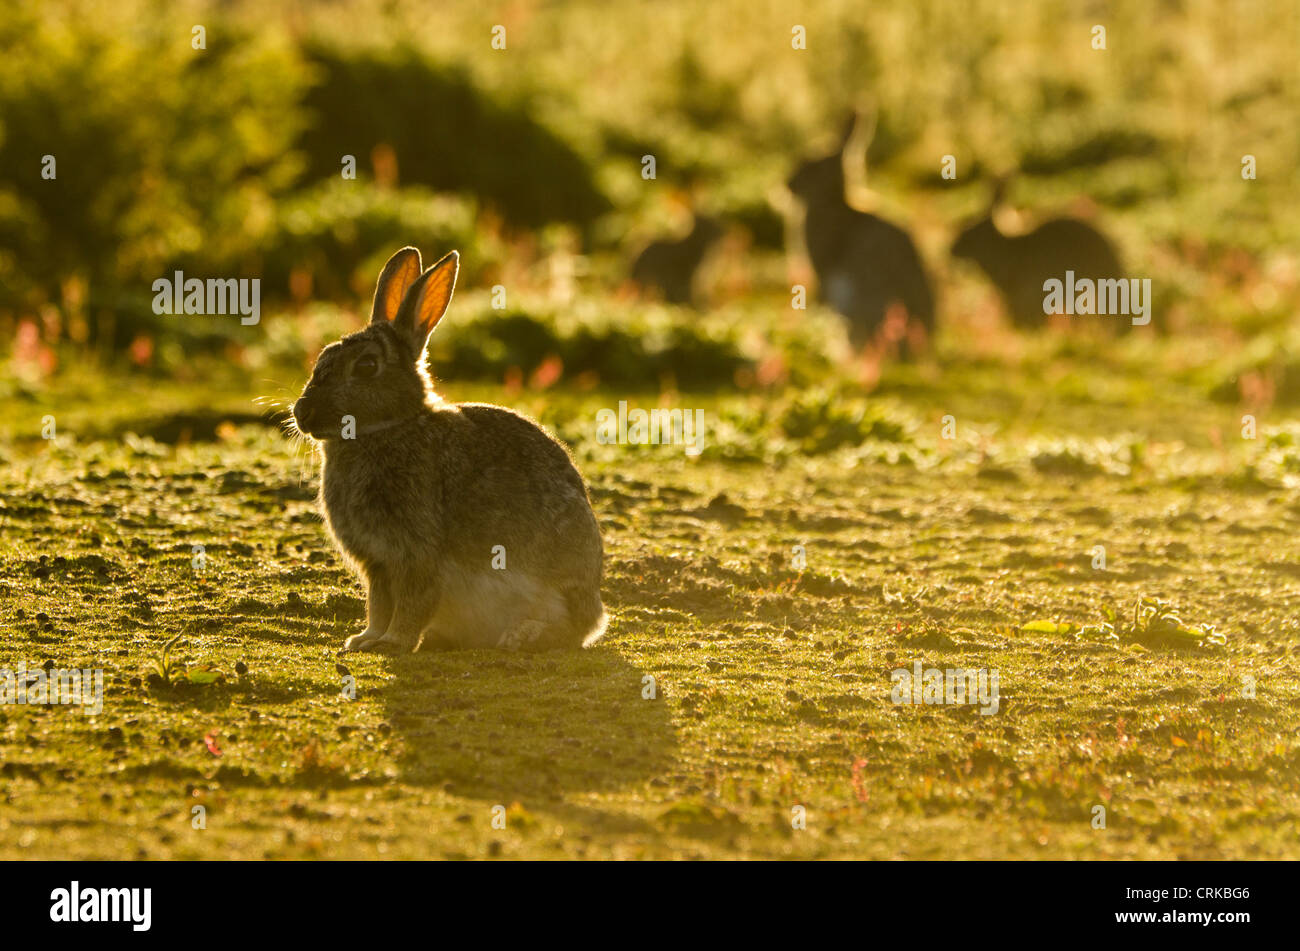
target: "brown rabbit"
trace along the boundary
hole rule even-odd
[[[1009,178],[1003,175],[995,181],[988,211],[963,229],[950,249],[953,257],[972,261],[982,269],[1000,293],[1013,323],[1019,327],[1029,329],[1045,327],[1044,300],[1044,282],[1053,279],[1063,279],[1069,270],[1079,277],[1099,281],[1124,278],[1123,268],[1111,242],[1094,227],[1079,219],[1063,217],[1049,219],[1027,234],[1010,236],[1002,233],[994,222],[994,214],[1002,200]],[[1113,326],[1114,322],[1101,322],[1101,326]]]
[[[697,215],[690,233],[683,238],[658,240],[651,243],[636,257],[631,270],[632,279],[643,287],[657,290],[665,302],[686,305],[692,303],[695,297],[694,288],[696,275],[709,250],[725,233],[722,224],[709,216]]]
[[[888,220],[852,207],[846,198],[845,160],[864,161],[868,131],[858,149],[852,149],[859,121],[856,115],[849,118],[839,149],[829,155],[801,163],[786,185],[805,207],[804,229],[807,251],[818,280],[820,297],[846,318],[851,343],[856,350],[873,341],[886,322],[890,308],[901,305],[928,337],[935,330],[935,301],[921,257],[908,233]]]
[[[348,639],[344,649],[412,651],[420,646],[535,650],[589,645],[603,633],[606,619],[600,593],[603,545],[584,482],[567,451],[532,420],[495,405],[445,403],[433,392],[424,355],[428,337],[449,306],[459,268],[454,250],[422,274],[419,251],[407,246],[389,259],[378,280],[370,326],[324,348],[292,413],[299,429],[317,442],[322,458],[321,498],[328,530],[368,587],[366,630]]]

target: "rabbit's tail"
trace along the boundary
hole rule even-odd
[[[573,636],[579,641],[582,647],[591,646],[603,636],[607,627],[608,619],[598,587],[569,589],[565,594]]]

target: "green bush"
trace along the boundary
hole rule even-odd
[[[260,270],[264,293],[280,297],[288,292],[290,272],[303,271],[312,277],[312,297],[345,300],[372,289],[383,262],[399,247],[410,243],[419,248],[429,264],[448,250],[457,249],[462,252],[462,281],[469,282],[501,254],[476,228],[476,206],[472,199],[434,194],[425,188],[381,189],[366,181],[335,178],[295,194],[278,204],[275,227],[264,241]]]
[[[827,387],[800,393],[782,409],[779,422],[784,436],[797,444],[803,452],[810,454],[826,453],[848,446],[858,446],[866,442],[911,443],[915,422],[900,416],[881,404],[858,399],[847,399]]]
[[[175,267],[237,275],[247,251],[274,219],[273,196],[292,182],[297,170],[290,148],[298,127],[298,103],[308,74],[292,51],[249,35],[232,42],[209,23],[208,50],[192,50],[188,31],[180,33],[164,18],[119,24],[112,15],[67,14],[65,19],[17,8],[0,20],[0,307],[17,308],[57,299],[70,280],[84,287],[85,314],[92,338],[108,334],[120,341],[151,320],[151,283]],[[56,178],[41,178],[45,155],[54,156]]]
[[[512,367],[529,374],[549,358],[559,358],[566,377],[592,373],[598,380],[634,391],[656,389],[670,382],[685,390],[733,384],[737,369],[752,367],[735,336],[727,330],[703,325],[699,320],[667,308],[630,309],[613,322],[593,308],[580,305],[566,312],[520,310],[461,312],[448,332],[434,334],[429,348],[435,373],[442,378],[500,378]]]
[[[586,225],[612,207],[597,185],[592,167],[564,141],[532,117],[527,102],[499,102],[485,95],[462,70],[438,65],[411,47],[370,51],[349,51],[315,44],[305,50],[320,76],[304,100],[311,120],[297,143],[309,159],[308,173],[315,178],[338,177],[343,155],[354,155],[361,167],[367,167],[376,146],[385,145],[394,150],[401,182],[473,194],[516,226],[531,227],[558,220]]]

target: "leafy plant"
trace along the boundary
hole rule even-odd
[[[1042,619],[1033,620],[1021,626],[1021,631],[1054,634],[1073,634],[1080,638],[1111,643],[1128,642],[1153,646],[1198,647],[1221,646],[1226,644],[1226,635],[1219,633],[1213,625],[1188,623],[1175,613],[1167,601],[1149,596],[1140,596],[1135,603],[1131,623],[1125,624],[1113,607],[1108,606],[1102,609],[1103,619],[1099,623],[1080,626],[1072,622]]]
[[[150,675],[149,681],[152,685],[171,686],[182,684],[197,686],[204,686],[225,683],[225,674],[210,666],[205,666],[189,670],[184,663],[173,659],[173,650],[184,635],[178,634],[165,642],[160,652],[154,659],[154,673]]]
[[[895,443],[911,443],[912,421],[897,416],[878,404],[855,400],[847,401],[825,388],[799,395],[787,406],[780,419],[781,428],[787,437],[799,441],[803,451],[812,454],[824,453],[847,446],[857,446],[868,441]]]
[[[1172,609],[1166,600],[1142,596],[1135,605],[1132,625],[1127,633],[1128,639],[1144,643],[1171,646],[1221,646],[1226,644],[1226,635],[1218,633],[1213,625],[1185,623]]]
[[[173,650],[183,636],[178,634],[165,642],[160,653],[154,658],[154,667],[157,677],[162,684],[170,686],[173,682],[173,677],[179,676],[184,670],[184,665],[171,659]]]

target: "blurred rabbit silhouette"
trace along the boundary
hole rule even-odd
[[[996,178],[988,211],[963,229],[951,248],[952,257],[971,261],[980,267],[1001,294],[1013,323],[1020,328],[1044,327],[1045,282],[1051,279],[1064,280],[1067,271],[1073,271],[1076,280],[1086,278],[1094,281],[1123,279],[1123,269],[1111,242],[1094,227],[1077,218],[1059,217],[1047,220],[1023,235],[1006,235],[996,226],[994,216],[1005,195],[1010,176]],[[1118,323],[1128,326],[1128,321],[1104,321],[1107,325]]]
[[[676,304],[689,304],[695,299],[694,286],[696,275],[709,250],[724,234],[724,228],[718,220],[705,215],[696,215],[692,229],[684,238],[673,240],[658,240],[651,243],[637,256],[632,267],[631,278],[644,288],[655,290],[664,301]]]
[[[896,340],[908,333],[926,337],[933,333],[935,320],[934,296],[920,256],[906,231],[879,216],[852,208],[846,198],[845,162],[849,160],[865,164],[865,153],[875,127],[874,117],[869,128],[859,133],[860,120],[856,113],[850,119],[837,152],[801,163],[786,185],[805,207],[804,227],[806,248],[818,280],[820,297],[847,319],[850,339],[856,350],[876,341],[883,327]],[[902,315],[902,328],[885,318]]]

